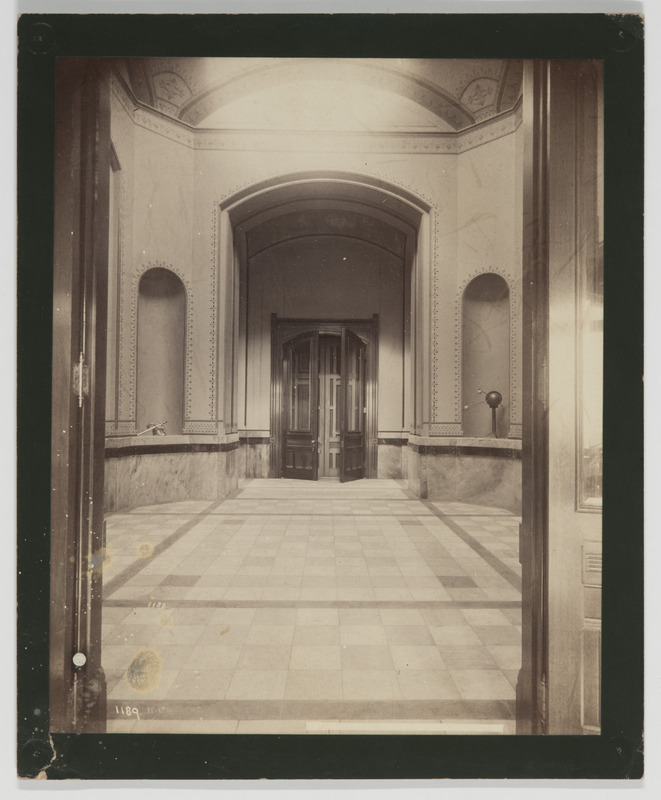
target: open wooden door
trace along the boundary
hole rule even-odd
[[[523,131],[525,142],[524,186],[523,333],[524,348],[523,497],[520,553],[522,568],[522,664],[517,687],[517,734],[598,734],[601,726],[601,452],[602,418],[603,276],[600,255],[601,176],[601,71],[597,62],[535,61],[524,65]]]
[[[340,423],[340,481],[345,482],[365,478],[366,365],[366,344],[355,334],[344,326],[342,330],[341,359],[341,400]]]
[[[318,480],[318,360],[319,338],[318,331],[313,331],[299,336],[283,345],[284,392],[283,397],[283,477],[310,480]]]
[[[104,449],[109,173],[111,166],[109,76],[103,65],[82,59],[65,59],[58,65],[55,182],[55,198],[52,426],[50,691],[50,730],[61,732],[104,732],[106,721],[106,683],[101,663],[102,613],[102,567],[104,555]]]

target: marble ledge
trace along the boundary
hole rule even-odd
[[[221,435],[213,434],[170,434],[163,436],[144,435],[140,436],[106,436],[105,443],[106,450],[131,448],[154,447],[161,447],[165,449],[174,445],[203,444],[227,444],[239,441],[239,433]]]
[[[462,449],[479,448],[486,448],[510,450],[516,450],[520,451],[522,447],[521,439],[486,437],[462,437],[422,436],[409,434],[408,438],[409,444],[420,446],[430,446],[453,447]]]

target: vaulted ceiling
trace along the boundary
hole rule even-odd
[[[165,58],[116,59],[116,69],[138,103],[194,128],[246,130],[297,130],[413,132],[445,132],[460,131],[512,109],[521,95],[522,62],[510,60],[367,59]]]

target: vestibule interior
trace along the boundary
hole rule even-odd
[[[274,478],[277,473],[278,417],[284,410],[275,390],[283,343],[306,331],[338,337],[346,327],[366,342],[372,404],[365,453],[371,446],[368,477],[396,479],[406,498],[497,510],[518,517],[522,509],[521,455],[542,470],[544,418],[534,417],[549,398],[542,342],[529,343],[534,326],[549,319],[568,339],[551,353],[562,362],[581,336],[563,322],[580,320],[576,274],[592,276],[582,291],[599,312],[597,130],[577,119],[586,107],[596,121],[600,81],[588,68],[546,64],[547,79],[517,61],[304,62],[251,59],[120,59],[99,83],[109,151],[98,162],[107,167],[108,199],[107,325],[105,329],[105,433],[102,470],[106,514],[179,501],[224,501],[244,478]],[[524,671],[530,680],[520,689],[519,708],[534,732],[548,731],[548,721],[531,708],[551,685],[555,732],[598,731],[599,620],[600,570],[576,578],[583,546],[599,562],[600,442],[590,442],[590,502],[574,514],[574,476],[567,468],[578,445],[574,428],[575,391],[561,395],[568,407],[553,434],[570,433],[557,459],[568,482],[554,508],[572,508],[571,524],[558,524],[572,545],[554,550],[553,576],[572,575],[572,644],[565,646],[567,586],[549,599],[539,577],[541,549],[532,555],[524,581]],[[543,548],[560,535],[544,519],[544,474],[523,503],[526,542],[541,532]],[[577,212],[561,224],[535,199],[552,197],[552,212],[570,208],[567,188],[578,175]],[[577,158],[545,163],[537,137],[544,124],[558,155],[574,146]],[[537,267],[552,273],[550,315],[537,280]],[[555,235],[544,263],[537,250],[549,218]],[[551,84],[556,104],[550,118],[536,92]],[[491,409],[483,398],[492,390],[502,395],[493,433]],[[532,615],[548,602],[559,616],[549,622]],[[62,204],[64,252],[69,246],[68,207]],[[517,559],[501,568],[517,584]],[[565,233],[571,225],[578,243],[573,253]],[[543,640],[542,655],[532,646],[533,632]],[[555,641],[550,670],[545,646]],[[546,195],[547,166],[555,179]]]
[[[194,71],[184,79],[180,62],[133,64],[127,74],[119,68],[110,81],[113,198],[108,341],[106,508],[114,511],[150,502],[226,496],[242,477],[277,476],[274,380],[273,320],[309,320],[311,328],[329,322],[378,320],[372,357],[374,406],[365,448],[371,449],[369,476],[404,479],[417,497],[480,501],[520,510],[521,372],[521,250],[523,154],[520,63],[407,62],[397,67],[398,81],[384,84],[395,65],[384,62],[326,63],[310,59],[303,74],[294,76],[291,63],[231,60],[186,63]],[[146,275],[167,274],[180,289],[175,322],[162,322],[182,348],[158,347],[147,332]],[[202,62],[206,71],[231,78],[233,93],[194,107],[185,87]],[[475,317],[486,351],[466,324],[480,304],[471,295],[480,280],[499,282],[498,314]],[[129,102],[137,68],[148,72],[154,107],[133,108]],[[503,395],[496,433],[491,433],[491,411],[475,388]],[[344,103],[344,115],[312,117],[321,90],[330,103]],[[173,399],[167,407],[148,397],[157,382]],[[452,106],[448,81],[455,87],[465,84],[460,104]],[[256,89],[255,70],[271,77],[272,87]],[[141,453],[147,437],[165,458]],[[180,361],[178,384],[169,378],[175,358]],[[364,91],[372,85],[377,92],[369,103]],[[158,382],[139,377],[151,369]],[[497,341],[497,357],[488,349]]]

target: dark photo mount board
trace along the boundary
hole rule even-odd
[[[642,773],[643,696],[642,413],[643,21],[640,17],[602,14],[188,15],[110,15],[26,14],[18,21],[18,578],[18,774],[51,779],[240,779],[639,778]],[[171,56],[592,59],[605,61],[605,458],[602,734],[597,736],[356,736],[49,734],[49,537],[51,373],[52,318],[54,105],[55,59],[59,57]]]

